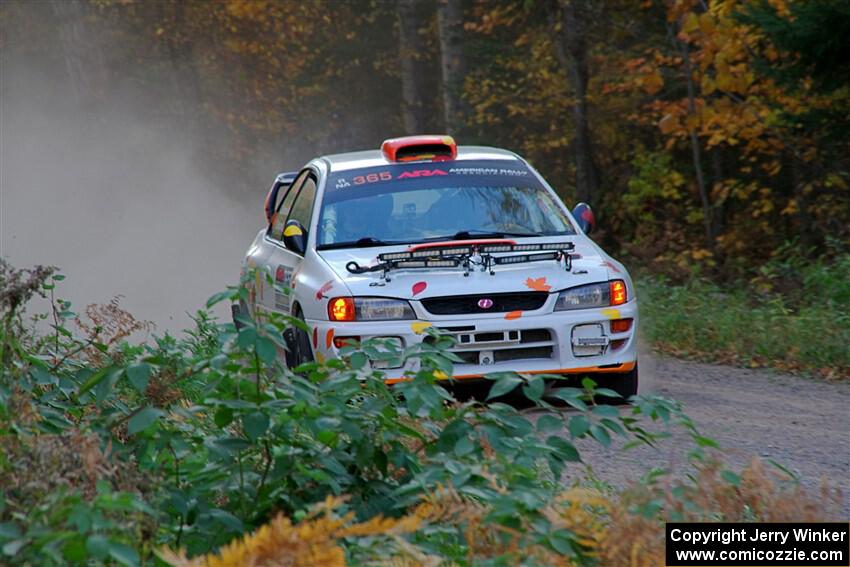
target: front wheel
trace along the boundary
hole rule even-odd
[[[298,327],[289,327],[284,332],[284,339],[287,345],[286,360],[288,369],[293,369],[303,364],[314,361],[313,354],[308,333]],[[304,320],[302,313],[299,308],[295,313],[294,316],[302,321]]]
[[[636,363],[634,368],[627,372],[614,374],[610,374],[606,380],[600,380],[600,387],[606,387],[618,393],[623,399],[622,403],[628,402],[629,398],[637,394],[638,390],[638,366]]]

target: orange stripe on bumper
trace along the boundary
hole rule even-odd
[[[596,374],[629,372],[637,365],[636,361],[620,363],[619,365],[613,366],[608,366],[600,367],[596,366],[565,369],[541,370],[536,371],[518,372],[518,374],[577,374],[596,373]],[[482,378],[484,374],[467,374],[465,375],[456,375],[451,378],[456,380]],[[408,377],[402,377],[398,378],[391,378],[384,381],[387,384],[394,384],[399,382],[412,380]]]

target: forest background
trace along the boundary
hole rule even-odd
[[[850,5],[843,1],[635,0],[547,0],[516,2],[385,0],[286,2],[267,0],[49,0],[4,2],[0,10],[3,120],[3,253],[21,266],[34,262],[59,264],[99,300],[123,293],[131,310],[173,329],[174,314],[193,310],[201,299],[233,280],[242,251],[260,224],[263,194],[277,172],[297,169],[314,155],[378,147],[383,139],[410,133],[448,132],[461,143],[502,146],[523,155],[550,181],[570,207],[582,200],[594,206],[599,227],[593,238],[645,277],[646,312],[657,325],[645,335],[675,353],[820,369],[846,366],[840,355],[795,354],[825,332],[828,342],[846,339],[830,314],[849,304],[850,169]],[[803,313],[786,340],[765,344],[764,326]],[[691,322],[700,329],[671,343],[669,330]],[[685,295],[669,302],[668,286],[685,285]],[[15,211],[38,211],[43,223],[34,223]],[[761,310],[761,319],[742,324],[738,317]],[[713,312],[731,314],[727,321],[715,320]],[[753,340],[735,340],[751,328]]]

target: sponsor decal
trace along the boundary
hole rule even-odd
[[[288,284],[292,277],[292,269],[283,265],[278,265],[275,272],[275,281],[274,290],[275,308],[284,311],[289,311],[291,302],[290,291]]]
[[[602,261],[600,266],[606,267],[617,273],[621,273],[621,272],[617,267],[617,266],[612,263],[608,261]]]
[[[329,280],[322,285],[316,293],[316,299],[320,301],[325,298],[325,294],[333,287],[333,280]]]
[[[528,171],[519,169],[496,168],[480,167],[455,167],[450,168],[449,172],[456,175],[499,175],[520,177],[528,175]]]
[[[448,172],[438,169],[424,169],[418,170],[406,171],[402,173],[397,177],[398,179],[413,178],[425,177],[440,176],[447,176]]]
[[[352,186],[350,182],[349,182],[344,178],[338,178],[335,184],[335,188],[337,189],[341,189]]]
[[[584,337],[580,338],[573,339],[573,344],[580,346],[606,346],[610,343],[608,337]]]

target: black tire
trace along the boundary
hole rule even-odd
[[[638,366],[636,363],[634,367],[631,371],[623,373],[611,374],[606,380],[599,380],[599,386],[608,388],[618,393],[622,398],[622,400],[616,400],[611,398],[607,399],[614,403],[627,403],[630,398],[638,393]]]
[[[286,360],[288,369],[293,369],[307,362],[312,362],[314,359],[309,334],[302,329],[297,327],[289,327],[284,332],[284,339],[287,345]],[[300,309],[296,309],[294,316],[303,321],[303,314]]]

